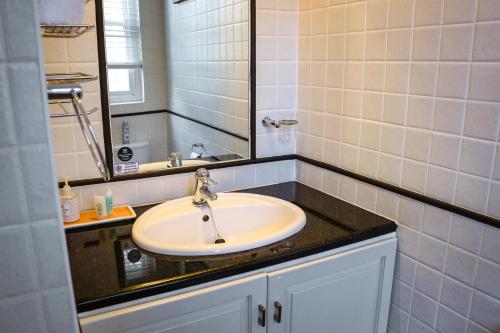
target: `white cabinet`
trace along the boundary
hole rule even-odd
[[[241,332],[267,333],[366,333],[380,333],[386,331],[396,247],[396,238],[387,238],[383,240],[348,250],[337,249],[315,257],[302,259],[261,270],[252,275],[226,282],[209,286],[144,303],[83,317],[80,321],[83,333],[134,332],[195,333]]]
[[[393,241],[366,247],[277,271],[268,274],[268,307],[270,315],[267,332],[271,333],[298,332],[321,333],[343,333],[386,332],[388,310],[393,274],[395,245]]]
[[[196,333],[219,332],[250,333],[265,333],[267,328],[258,325],[258,306],[266,303],[266,274],[259,274],[254,276],[182,294],[151,302],[81,319],[80,322],[83,333],[109,333],[113,332],[128,333],[150,333],[154,332],[171,333]]]

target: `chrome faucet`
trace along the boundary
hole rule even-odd
[[[194,206],[201,207],[208,205],[207,199],[213,201],[217,199],[217,194],[210,190],[210,184],[218,184],[211,179],[208,170],[204,168],[201,168],[196,171],[194,175],[196,180],[196,188],[192,202]]]
[[[172,167],[178,167],[182,166],[182,158],[180,153],[178,152],[172,152],[169,156],[169,160],[171,168]]]

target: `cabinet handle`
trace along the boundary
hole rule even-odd
[[[259,316],[258,319],[258,324],[263,327],[265,327],[266,323],[266,310],[264,306],[262,305],[258,305]]]
[[[273,317],[275,322],[280,323],[281,323],[282,307],[282,305],[277,301],[274,302],[275,312]]]

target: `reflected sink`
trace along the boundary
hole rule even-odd
[[[135,243],[141,247],[152,252],[169,255],[193,256],[202,255],[218,255],[252,249],[278,241],[293,235],[302,229],[306,222],[306,218],[302,209],[292,203],[276,198],[262,195],[242,193],[220,193],[218,199],[209,203],[212,213],[207,206],[203,207],[195,207],[192,203],[192,197],[186,197],[164,203],[150,209],[140,216],[134,224],[132,231],[132,237]],[[214,243],[218,239],[217,231],[225,243]]]

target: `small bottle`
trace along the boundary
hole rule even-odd
[[[108,189],[105,195],[107,217],[109,217],[112,215],[113,211],[113,194],[108,184]]]
[[[106,197],[101,195],[97,195],[95,196],[94,197],[94,202],[96,213],[97,218],[98,220],[102,220],[107,218],[106,201]]]
[[[123,121],[122,124],[122,143],[124,144],[128,144],[130,143],[129,134],[130,132],[129,125],[128,121]]]
[[[60,197],[62,213],[64,223],[69,223],[77,221],[80,219],[80,206],[79,202],[78,193],[72,192],[71,188],[68,183],[68,177],[65,177],[65,183],[64,187],[60,191]]]

